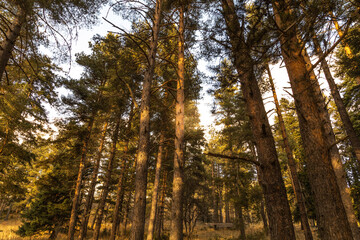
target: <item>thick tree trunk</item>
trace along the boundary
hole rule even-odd
[[[108,122],[105,122],[101,136],[100,144],[98,150],[95,163],[93,173],[92,173],[90,185],[88,193],[85,204],[85,209],[83,214],[81,226],[79,239],[82,240],[86,238],[87,230],[88,223],[92,206],[97,179],[100,163],[101,158],[104,145]]]
[[[355,154],[357,160],[360,164],[360,139],[356,135],[355,131],[339,92],[335,82],[330,71],[330,69],[325,59],[321,62],[321,66],[329,86],[336,105],[345,130],[349,138],[350,142]],[[354,239],[360,239],[360,234],[357,223],[350,195],[350,190],[346,182],[345,172],[342,165],[341,158],[338,150],[336,146],[333,146],[331,151],[333,156],[332,161],[333,167],[338,180],[338,183],[345,208],[353,235]],[[328,114],[326,114],[326,118],[328,127],[330,132],[329,138],[333,145],[336,141],[335,136],[331,128],[330,118]],[[323,54],[319,41],[314,34],[313,40],[316,50],[317,54],[320,58]],[[319,92],[321,90],[317,87]]]
[[[72,204],[71,217],[70,215],[69,229],[67,239],[69,240],[73,240],[74,238],[75,229],[78,211],[79,203],[79,198],[81,191],[81,187],[84,170],[86,161],[86,157],[89,143],[91,135],[94,122],[94,117],[92,116],[89,121],[88,123],[87,130],[87,134],[84,139],[82,148],[81,152],[81,156],[80,160],[78,173],[76,182],[75,191]]]
[[[278,1],[273,0],[273,7],[275,14],[275,20],[280,29],[287,29],[286,34],[282,34],[280,38],[282,54],[288,73],[293,92],[300,128],[301,136],[303,141],[305,152],[307,157],[308,173],[312,190],[314,194],[315,205],[319,228],[319,233],[322,239],[353,239],[350,227],[342,201],[337,181],[331,161],[331,157],[330,151],[331,143],[326,135],[329,134],[324,117],[326,109],[321,108],[322,97],[315,87],[317,83],[316,79],[311,80],[302,51],[301,43],[297,37],[296,25],[292,25],[294,20],[287,0]]]
[[[0,81],[1,83],[5,70],[5,69],[11,56],[13,50],[17,39],[20,35],[20,32],[23,24],[25,23],[26,19],[26,12],[22,7],[18,7],[18,12],[13,21],[9,29],[7,30],[6,35],[0,47]]]
[[[110,240],[115,240],[116,234],[120,221],[120,214],[122,211],[122,207],[124,191],[124,183],[126,179],[125,174],[127,174],[127,169],[128,147],[129,141],[127,140],[124,147],[124,158],[122,159],[121,168],[120,166],[121,171],[118,182],[117,186],[116,201],[114,210],[113,215],[112,229],[111,230]]]
[[[266,208],[269,218],[269,226],[271,239],[295,239],[295,235],[290,210],[278,160],[275,144],[262,99],[261,93],[254,74],[254,64],[249,52],[249,46],[245,46],[245,40],[240,25],[238,17],[236,13],[234,4],[232,0],[221,0],[228,33],[231,43],[234,61],[234,65],[240,77],[241,87],[246,104],[247,113],[249,117],[254,140],[256,144],[260,165],[258,173],[265,198]]]
[[[184,93],[185,67],[184,44],[184,39],[185,23],[184,12],[185,8],[182,4],[179,9],[179,23],[178,56],[178,67],[177,72],[178,76],[177,87],[177,98],[175,110],[176,110],[175,125],[175,143],[174,166],[173,191],[172,199],[171,218],[171,227],[170,240],[183,240],[183,216],[182,212],[183,202],[183,192],[184,150],[184,102],[185,98]]]
[[[153,190],[151,206],[149,222],[148,227],[148,231],[147,240],[152,240],[154,235],[155,218],[156,216],[157,208],[158,196],[160,181],[160,177],[162,164],[164,144],[165,138],[165,133],[163,130],[161,133],[159,146],[157,160],[156,164],[155,177]]]
[[[300,210],[301,222],[304,229],[305,240],[312,240],[313,238],[310,226],[308,220],[308,218],[305,203],[299,179],[298,180],[297,168],[295,160],[293,157],[293,153],[289,143],[286,130],[284,121],[282,115],[280,105],[277,96],[274,83],[272,77],[270,69],[268,65],[266,65],[267,73],[268,71],[269,80],[272,91],[277,113],[284,146],[288,161],[288,166],[290,170],[291,176],[292,184],[299,209]]]
[[[120,123],[120,119],[118,119],[113,133],[112,146],[110,156],[108,161],[107,172],[106,170],[105,181],[103,186],[103,190],[99,204],[99,213],[97,216],[96,224],[94,232],[94,236],[93,238],[94,240],[98,240],[99,239],[100,229],[104,214],[104,210],[109,190],[111,179],[112,172],[116,154],[116,147],[118,140],[119,131]]]
[[[140,111],[140,127],[138,151],[137,155],[136,164],[135,189],[134,210],[133,214],[131,240],[140,240],[144,239],[145,216],[146,202],[147,175],[148,155],[148,151],[150,132],[150,103],[151,85],[154,72],[159,30],[160,30],[161,15],[162,9],[162,0],[156,0],[156,6],[154,18],[153,33],[153,37],[150,46],[150,51],[148,56],[149,64],[144,78]]]

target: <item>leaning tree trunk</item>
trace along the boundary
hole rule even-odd
[[[165,132],[161,131],[160,141],[159,146],[157,159],[156,163],[156,167],[154,184],[152,198],[150,214],[149,222],[148,227],[148,231],[147,240],[152,240],[154,235],[155,218],[156,216],[157,208],[158,196],[160,181],[160,177],[162,164],[164,144],[165,138]]]
[[[88,123],[86,135],[83,141],[83,147],[82,145],[81,155],[78,172],[76,183],[74,196],[73,198],[71,214],[70,218],[68,234],[67,239],[69,240],[73,240],[74,238],[75,229],[79,204],[79,198],[81,190],[82,180],[86,161],[86,157],[91,135],[94,122],[94,116],[92,116],[89,121]]]
[[[342,201],[337,181],[331,161],[332,157],[330,152],[331,144],[327,135],[329,134],[324,117],[326,109],[321,108],[319,103],[324,101],[321,95],[315,88],[316,83],[316,79],[311,80],[302,50],[301,42],[299,41],[296,26],[292,23],[297,20],[292,15],[288,0],[273,0],[273,7],[275,14],[275,20],[280,29],[287,29],[285,34],[281,34],[280,38],[282,55],[287,69],[294,96],[297,114],[299,119],[300,130],[307,159],[308,172],[311,186],[314,196],[315,206],[319,229],[319,233],[322,239],[353,239],[350,227]]]
[[[104,145],[108,122],[105,122],[103,130],[101,135],[101,139],[97,154],[96,161],[94,165],[94,169],[92,174],[91,181],[87,197],[85,203],[85,208],[82,219],[80,233],[79,240],[82,240],[86,238],[87,228],[91,210],[94,197],[94,195],[97,179],[100,163],[101,158]]]
[[[184,23],[184,11],[185,7],[182,5],[179,9],[179,24],[178,55],[178,68],[177,72],[178,76],[177,87],[177,98],[175,110],[176,110],[175,125],[175,142],[174,165],[173,192],[172,198],[171,219],[171,227],[170,240],[183,240],[183,216],[182,212],[183,202],[183,180],[184,162],[184,98],[185,100],[184,91],[185,69],[184,44],[184,32],[185,28]]]
[[[313,238],[310,226],[308,220],[308,218],[305,203],[299,179],[298,180],[297,168],[295,160],[293,157],[293,153],[291,147],[289,143],[285,125],[282,115],[280,105],[277,96],[269,65],[266,65],[267,73],[268,71],[269,80],[276,108],[277,113],[284,146],[288,161],[288,166],[290,170],[291,176],[292,184],[297,202],[300,212],[302,226],[304,227],[304,234],[306,240],[312,240]]]
[[[138,151],[137,155],[136,164],[135,189],[134,209],[132,223],[131,240],[142,240],[144,236],[145,218],[146,200],[147,176],[148,152],[150,132],[150,103],[151,85],[154,72],[158,38],[160,27],[162,8],[162,0],[156,0],[156,6],[154,18],[153,33],[153,37],[150,46],[150,51],[148,56],[149,64],[144,78],[140,111],[140,127]]]
[[[345,106],[333,77],[332,76],[331,72],[326,60],[325,59],[321,61],[321,66],[331,91],[331,94],[334,100],[345,130],[355,154],[357,160],[360,165],[360,138],[357,136]],[[321,46],[316,36],[314,34],[313,41],[317,54],[320,58],[324,54],[321,48]]]
[[[18,8],[18,12],[13,20],[13,21],[6,33],[6,35],[0,47],[0,82],[1,82],[7,65],[10,58],[15,45],[16,41],[20,35],[20,33],[22,26],[26,21],[26,12],[23,8],[19,6]]]
[[[230,39],[234,61],[234,65],[239,75],[241,84],[242,93],[246,103],[246,109],[250,119],[250,123],[254,139],[257,149],[258,157],[260,165],[259,170],[259,182],[262,187],[265,199],[265,203],[269,218],[269,226],[271,239],[295,239],[295,235],[293,226],[292,219],[285,188],[282,177],[274,140],[268,120],[257,81],[254,72],[254,64],[249,52],[249,47],[244,45],[246,42],[241,29],[238,17],[236,13],[234,4],[232,0],[221,0],[222,6],[227,28],[228,35]]]
[[[101,225],[103,219],[105,206],[107,197],[109,190],[111,179],[112,172],[116,154],[116,146],[118,141],[118,137],[120,124],[120,117],[117,121],[113,134],[112,145],[110,156],[108,162],[107,170],[106,173],[105,178],[105,182],[103,188],[103,190],[99,204],[99,212],[97,216],[96,224],[94,232],[94,236],[93,238],[94,240],[98,240],[99,238],[100,231]]]

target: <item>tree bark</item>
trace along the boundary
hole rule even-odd
[[[158,209],[158,215],[156,219],[156,232],[155,230],[156,239],[160,239],[162,227],[163,225],[164,207],[164,203],[166,191],[167,181],[167,173],[165,172],[164,171],[163,178],[162,193],[160,199],[160,203]]]
[[[183,183],[184,160],[184,102],[185,98],[184,93],[185,67],[184,45],[184,41],[185,21],[184,14],[185,8],[183,4],[179,8],[179,30],[178,49],[178,66],[177,73],[178,77],[177,84],[177,93],[175,125],[175,143],[174,166],[173,191],[172,197],[171,220],[171,227],[170,240],[183,240],[183,216],[182,212],[183,202]]]
[[[321,63],[321,67],[324,73],[326,79],[328,83],[334,100],[345,130],[349,138],[350,142],[355,154],[357,160],[360,164],[360,139],[356,135],[355,131],[352,124],[335,82],[330,71],[330,69],[325,59]],[[356,219],[350,194],[350,190],[346,182],[346,178],[345,171],[342,166],[341,157],[337,148],[333,143],[333,146],[331,151],[333,156],[332,159],[332,164],[336,175],[338,180],[339,187],[344,205],[353,235],[354,239],[360,239],[360,234]],[[326,115],[327,124],[330,132],[329,138],[334,144],[336,141],[335,136],[332,130],[331,126],[330,117],[328,113]],[[322,56],[323,54],[320,44],[317,39],[315,34],[313,37],[313,41],[318,56]],[[321,90],[317,87],[319,92]]]
[[[324,73],[326,79],[329,85],[330,91],[331,89],[331,94],[334,100],[345,130],[347,135],[349,139],[357,160],[360,165],[360,138],[356,134],[349,116],[340,94],[337,86],[332,75],[329,67],[326,60],[321,61],[321,67]],[[322,56],[323,52],[320,44],[316,36],[314,34],[313,41],[314,45],[318,56]]]
[[[100,229],[104,214],[104,210],[109,189],[110,185],[112,172],[116,154],[116,146],[118,141],[118,137],[120,124],[120,118],[116,121],[116,125],[113,133],[112,146],[107,168],[103,190],[99,204],[99,213],[97,216],[96,224],[94,232],[94,236],[93,238],[94,240],[98,240],[99,239]]]
[[[144,239],[145,216],[146,202],[147,173],[148,157],[148,151],[150,132],[150,103],[151,85],[154,72],[158,38],[160,27],[162,8],[162,4],[163,0],[156,0],[156,6],[154,18],[153,33],[153,37],[150,46],[150,50],[148,58],[149,62],[148,68],[144,76],[140,113],[140,127],[138,151],[137,155],[136,164],[135,189],[134,210],[133,214],[131,240],[140,240]]]
[[[262,200],[261,199],[260,206],[260,212],[263,223],[263,226],[266,234],[268,234],[268,230],[269,231],[267,219],[265,211],[264,201]]]
[[[245,226],[243,214],[243,210],[242,207],[239,207],[238,212],[239,210],[238,214],[239,218],[240,232],[240,240],[246,240]]]
[[[10,215],[12,208],[12,204],[14,203],[10,202],[7,212],[6,217],[5,215],[4,221],[7,221],[9,219],[9,215]]]
[[[307,159],[308,171],[311,187],[314,194],[315,205],[321,239],[353,239],[350,227],[342,201],[337,181],[331,161],[332,157],[329,150],[331,143],[326,135],[329,134],[324,117],[326,109],[320,106],[324,101],[321,94],[316,89],[314,85],[318,84],[316,79],[311,80],[306,61],[302,52],[302,45],[298,37],[296,26],[292,24],[295,20],[292,14],[290,6],[287,0],[273,0],[273,7],[275,14],[275,21],[280,29],[287,29],[286,34],[282,34],[280,38],[282,55],[287,69],[294,96],[297,114],[299,121],[301,135]]]
[[[299,207],[302,225],[304,229],[305,240],[312,240],[313,238],[310,226],[308,220],[308,218],[305,203],[299,179],[298,180],[297,168],[295,160],[293,157],[293,153],[289,143],[285,125],[282,115],[280,105],[277,96],[269,65],[266,65],[267,73],[268,71],[269,80],[272,91],[278,117],[279,123],[280,128],[283,140],[284,148],[287,156],[288,162],[288,166],[290,170],[292,183],[296,200]]]
[[[116,201],[114,210],[113,215],[112,229],[111,230],[110,240],[115,240],[117,230],[119,225],[120,219],[120,214],[122,211],[122,207],[124,191],[124,183],[126,179],[125,174],[127,174],[127,169],[128,147],[129,141],[127,140],[125,144],[124,151],[124,157],[122,160],[121,168],[120,166],[121,171],[118,182],[117,187]]]
[[[162,163],[164,145],[165,137],[165,132],[161,131],[160,141],[159,146],[157,160],[156,164],[155,177],[153,190],[151,206],[149,222],[148,227],[148,231],[147,240],[152,240],[154,235],[155,217],[156,217],[158,197],[159,188],[160,182],[160,178]]]
[[[278,160],[275,144],[262,99],[261,93],[254,74],[254,64],[249,51],[249,46],[245,45],[245,38],[241,29],[238,17],[236,13],[234,4],[232,0],[221,0],[222,4],[223,12],[226,22],[228,35],[230,39],[234,61],[234,65],[239,75],[243,96],[245,100],[247,113],[249,115],[253,138],[257,148],[257,152],[260,165],[258,173],[261,180],[259,182],[262,187],[265,198],[266,208],[268,213],[270,233],[271,239],[295,239],[295,235],[290,210]]]
[[[2,43],[0,47],[0,81],[1,83],[5,70],[5,69],[11,56],[13,50],[17,39],[20,35],[20,33],[22,26],[26,21],[26,12],[23,8],[19,6],[18,8],[18,12],[13,21],[9,29],[7,30],[5,38]]]
[[[101,139],[97,154],[96,161],[94,165],[94,169],[92,174],[91,181],[88,194],[86,199],[85,206],[84,214],[83,214],[81,226],[79,239],[82,240],[86,238],[87,230],[88,223],[92,206],[97,179],[100,163],[101,158],[104,145],[108,122],[105,122],[101,136]]]
[[[86,135],[83,141],[83,143],[80,160],[78,173],[76,182],[75,191],[72,204],[71,217],[70,215],[69,229],[67,239],[69,240],[73,240],[74,238],[75,229],[76,225],[77,215],[79,204],[79,196],[80,196],[82,180],[86,161],[86,157],[89,143],[91,135],[94,122],[94,116],[92,116],[88,122],[87,131]]]

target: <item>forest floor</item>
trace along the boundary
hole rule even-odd
[[[190,239],[195,240],[237,240],[240,234],[238,230],[226,229],[220,229],[216,230],[208,227],[204,224],[198,223]],[[47,234],[37,236],[33,237],[22,238],[16,235],[14,231],[16,231],[21,223],[20,219],[16,218],[17,219],[11,219],[7,221],[0,221],[0,240],[18,240],[22,239],[27,240],[43,240],[48,239],[49,235]],[[262,224],[251,224],[246,226],[246,230],[247,240],[266,240],[270,239],[263,230]],[[300,228],[300,224],[295,224],[296,236],[297,240],[303,240],[304,236]],[[59,240],[66,239],[66,234],[59,234],[58,238]],[[315,232],[313,232],[314,240],[318,239]],[[100,239],[106,240],[108,236],[104,236]],[[126,240],[126,237],[120,239]],[[88,233],[91,235],[91,232]]]

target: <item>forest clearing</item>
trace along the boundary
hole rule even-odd
[[[100,240],[181,240],[185,239],[270,240],[360,240],[360,2],[355,0],[57,0],[5,0],[0,2],[0,239]]]

